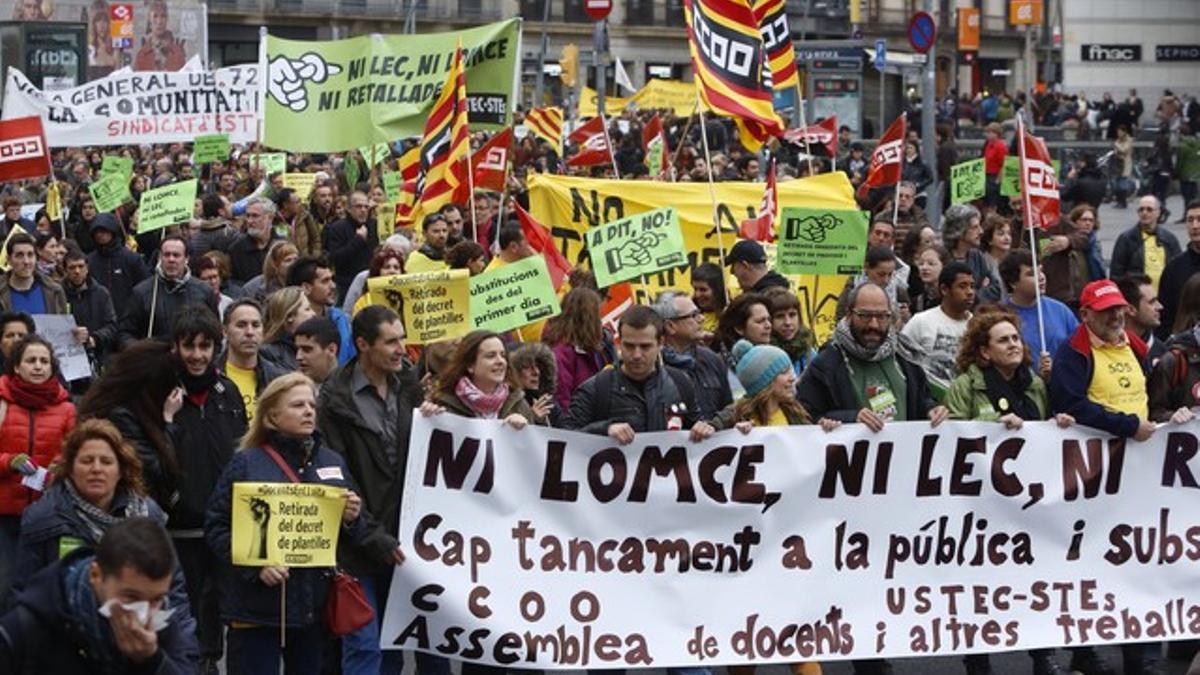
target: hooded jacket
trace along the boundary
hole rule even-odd
[[[115,312],[118,317],[123,316],[135,286],[148,277],[149,273],[141,256],[126,247],[124,234],[113,215],[106,213],[100,213],[93,219],[90,232],[94,238],[95,231],[104,230],[110,232],[114,237],[106,246],[97,246],[95,250],[88,255],[88,265],[91,276],[109,291]]]
[[[19,515],[42,494],[20,484],[23,476],[9,465],[17,454],[25,454],[40,467],[48,467],[60,453],[63,439],[75,426],[76,412],[66,389],[60,386],[52,404],[39,410],[26,408],[15,402],[12,391],[12,375],[0,376],[0,400],[6,409],[0,425],[0,515]]]
[[[201,305],[208,307],[218,317],[218,298],[208,285],[191,277],[190,270],[186,270],[182,279],[169,280],[164,277],[159,267],[151,278],[144,280],[133,289],[125,310],[120,319],[118,341],[121,348],[137,340],[147,338],[148,327],[151,337],[165,337],[170,335],[172,325],[176,317],[187,307]],[[155,300],[154,325],[150,327],[151,304]]]

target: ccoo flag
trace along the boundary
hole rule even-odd
[[[795,88],[799,83],[795,53],[791,37],[786,8],[786,0],[754,0],[753,11],[758,23],[768,57],[773,89],[781,90]]]
[[[420,202],[424,211],[430,214],[449,202],[464,203],[468,200],[468,185],[465,174],[469,148],[468,116],[462,47],[460,43],[456,48],[446,82],[427,119],[420,154],[423,181],[417,181],[420,186]]]
[[[896,119],[880,139],[879,143],[872,152],[867,176],[859,189],[859,196],[864,197],[869,189],[894,184],[901,180],[904,154],[903,145],[907,132],[907,118],[905,113]]]
[[[1022,145],[1020,149],[1021,185],[1027,211],[1026,222],[1029,227],[1050,228],[1060,221],[1060,193],[1056,173],[1052,164],[1050,155],[1043,140],[1028,133],[1024,128],[1023,120],[1019,120],[1019,132],[1022,139]]]
[[[656,113],[652,119],[642,128],[642,140],[646,164],[651,177],[659,178],[671,173],[671,161],[665,135],[660,116]]]
[[[752,152],[757,152],[769,137],[782,135],[785,126],[774,110],[772,92],[768,83],[771,73],[757,19],[747,0],[684,0],[690,50],[696,86],[707,109],[720,115],[733,118],[739,127],[741,143]]]
[[[50,175],[50,159],[41,118],[36,116],[31,116],[0,121],[0,181],[6,181]]]
[[[835,115],[813,125],[802,128],[788,129],[783,137],[790,142],[797,145],[823,145],[828,157],[836,157],[838,144],[837,119]]]

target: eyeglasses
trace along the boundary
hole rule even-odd
[[[703,313],[698,309],[697,309],[692,312],[673,317],[671,320],[698,319],[702,317]]]
[[[1137,210],[1139,212],[1148,211],[1146,212],[1158,210],[1154,207],[1138,207]]]
[[[860,320],[867,323],[876,322],[885,323],[891,320],[893,313],[886,311],[881,311],[875,312],[855,309],[851,312]]]

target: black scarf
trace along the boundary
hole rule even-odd
[[[1035,403],[1025,395],[1032,382],[1032,371],[1026,367],[1019,367],[1010,381],[1006,379],[993,365],[982,369],[987,393],[994,408],[1001,416],[1011,413],[1015,414],[1025,420],[1040,420],[1044,416]]]
[[[180,381],[188,394],[198,394],[209,390],[217,382],[217,374],[215,366],[211,365],[203,374],[196,376],[190,374],[185,365],[181,364],[178,369]]]

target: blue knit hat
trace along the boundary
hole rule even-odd
[[[747,397],[753,397],[768,387],[777,376],[792,368],[791,358],[781,349],[771,345],[754,345],[743,339],[735,344],[732,351],[736,362],[736,375],[746,391]]]

